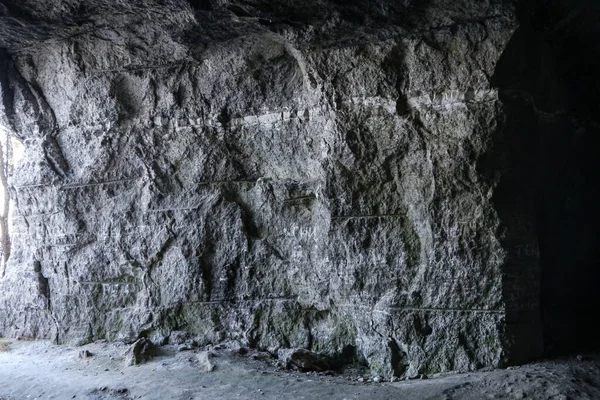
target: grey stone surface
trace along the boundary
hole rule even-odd
[[[215,357],[214,356],[211,352],[207,351],[202,351],[196,354],[197,366],[197,367],[204,372],[212,372],[215,368],[214,363],[210,360]]]
[[[498,189],[528,193],[529,177],[519,180],[506,179],[520,174],[508,155],[520,142],[505,143],[504,108],[490,82],[501,54],[517,25],[510,1],[351,2],[347,4],[326,1],[233,3],[228,1],[158,2],[81,1],[78,9],[66,1],[54,0],[49,8],[32,1],[7,6],[0,23],[0,46],[5,47],[0,74],[4,117],[26,146],[26,156],[12,180],[15,211],[12,228],[13,252],[4,277],[0,278],[0,336],[50,337],[60,343],[85,343],[99,339],[132,341],[143,335],[160,344],[176,331],[186,331],[198,345],[234,340],[274,353],[283,348],[302,348],[334,358],[351,345],[376,376],[404,376],[494,366],[539,354],[536,257],[521,257],[518,249],[537,247],[528,197],[517,203]]]
[[[301,371],[323,371],[331,369],[329,362],[313,352],[305,349],[279,349],[278,354],[278,358],[282,365],[283,365],[287,368],[293,368],[298,369]]]
[[[140,338],[133,343],[127,351],[125,357],[125,362],[124,360],[126,366],[133,366],[141,364],[146,362],[152,358],[157,355],[157,349],[155,345],[149,340],[145,338]]]

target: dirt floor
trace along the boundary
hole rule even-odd
[[[600,399],[600,356],[596,355],[574,357],[499,370],[433,376],[422,379],[393,382],[375,382],[356,368],[332,376],[283,370],[265,354],[249,352],[244,355],[226,348],[198,349],[186,349],[164,346],[158,355],[148,362],[138,366],[126,366],[125,354],[129,346],[119,343],[98,342],[81,347],[56,346],[46,342],[0,340],[0,400],[41,399],[263,399],[441,399]]]

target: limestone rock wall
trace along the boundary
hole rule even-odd
[[[539,271],[537,257],[519,258],[522,246],[538,246],[529,226],[528,179],[509,179],[522,173],[509,155],[519,150],[519,138],[508,146],[504,108],[489,80],[516,24],[511,3],[493,1],[477,3],[438,0],[414,4],[382,1],[371,4],[304,1],[301,8],[285,2],[158,2],[143,6],[81,1],[78,8],[58,0],[52,13],[40,14],[33,5],[7,5],[0,30],[0,45],[5,47],[1,85],[4,117],[26,146],[26,155],[12,180],[14,204],[12,257],[0,282],[0,335],[50,337],[61,343],[83,343],[102,338],[131,341],[143,335],[165,343],[172,331],[187,331],[201,344],[237,340],[274,352],[280,348],[301,347],[335,356],[352,346],[375,373],[398,376],[497,365],[538,353],[536,278]],[[533,332],[531,342],[516,352],[520,330]],[[515,203],[505,190],[525,193],[523,201]],[[26,29],[31,20],[39,20],[34,29]]]

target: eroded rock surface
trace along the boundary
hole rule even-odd
[[[157,349],[155,345],[149,340],[145,338],[140,338],[132,344],[128,350],[125,356],[125,366],[133,366],[138,365],[144,363],[148,361],[157,355]]]
[[[359,359],[369,364],[374,374],[404,376],[498,365],[539,354],[538,259],[520,252],[521,246],[537,246],[532,224],[529,177],[508,179],[522,174],[506,154],[519,148],[519,138],[509,146],[504,139],[504,108],[489,80],[516,25],[512,4],[504,1],[348,2],[179,1],[121,2],[84,0],[78,2],[2,2],[0,27],[2,115],[26,146],[26,156],[12,180],[15,211],[12,229],[13,252],[5,276],[0,279],[0,335],[50,337],[61,343],[84,343],[99,339],[133,341],[142,335],[163,344],[173,331],[185,331],[200,345],[234,339],[275,354],[280,348],[302,348],[333,357],[354,345]],[[519,203],[505,194],[515,192],[523,196]]]

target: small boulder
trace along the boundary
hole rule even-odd
[[[86,350],[80,350],[78,353],[78,358],[81,359],[86,359],[92,357],[93,355],[90,351]]]
[[[188,343],[185,343],[178,346],[177,349],[178,352],[187,351],[193,350],[193,349],[192,345]]]
[[[257,352],[259,351],[252,353],[250,356],[251,359],[261,361],[265,361],[271,359],[271,354],[267,352]]]
[[[278,352],[278,359],[288,368],[296,368],[303,372],[312,371],[322,371],[329,370],[330,366],[327,360],[321,357],[317,353],[304,349],[280,349]]]
[[[134,342],[131,346],[126,353],[125,364],[128,366],[138,365],[143,363],[149,360],[157,354],[158,350],[156,346],[147,338],[141,338]]]
[[[211,360],[214,356],[213,354],[207,351],[202,351],[196,354],[198,368],[204,372],[210,372],[214,371],[215,367]]]

